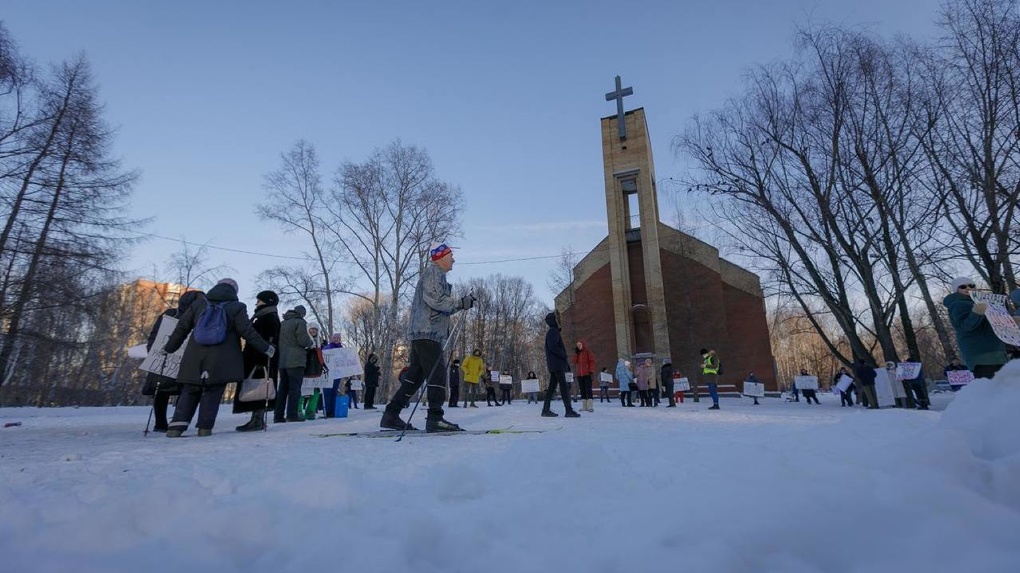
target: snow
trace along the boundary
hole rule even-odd
[[[541,418],[535,405],[449,409],[447,418],[469,428],[547,429],[547,433],[410,437],[403,440],[314,437],[317,433],[374,430],[380,413],[353,409],[349,418],[272,426],[267,433],[241,434],[232,430],[246,418],[222,409],[213,437],[172,440],[158,434],[142,437],[148,408],[2,409],[0,422],[21,421],[23,426],[0,429],[0,565],[3,571],[147,572],[376,571],[451,572],[580,571],[600,573],[676,571],[775,572],[1020,572],[1020,363],[1012,363],[994,380],[979,380],[955,394],[936,394],[932,411],[840,409],[838,397],[822,394],[820,407],[765,398],[758,407],[748,399],[722,399],[722,411],[706,411],[709,403],[642,409],[595,403],[595,412],[577,419]]]

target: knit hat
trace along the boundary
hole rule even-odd
[[[432,261],[437,261],[448,254],[452,253],[452,249],[444,242],[433,242],[429,249],[429,256]]]
[[[234,279],[230,278],[223,278],[218,281],[216,285],[225,284],[233,288],[235,294],[239,293],[239,288],[237,283]]]
[[[276,306],[279,302],[279,296],[274,291],[270,290],[266,290],[259,292],[256,296],[256,300],[261,301],[269,306]]]
[[[954,291],[958,290],[961,286],[971,284],[976,284],[974,280],[969,277],[965,277],[961,276],[961,277],[954,278],[951,284],[952,290]]]

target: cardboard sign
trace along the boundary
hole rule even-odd
[[[878,407],[886,407],[895,405],[895,397],[893,391],[893,382],[902,386],[899,382],[890,379],[889,372],[884,368],[876,368],[875,392],[878,402]]]
[[[363,388],[363,384],[361,378],[352,378],[350,381],[351,385],[351,389],[357,391],[361,391]]]
[[[506,375],[501,375],[500,379],[499,380],[500,385],[511,385],[513,384],[513,380],[512,376]]]
[[[607,372],[603,372],[599,374],[600,385],[607,385],[613,381],[613,375]]]
[[[364,374],[363,368],[357,354],[356,349],[349,347],[327,349],[322,351],[323,358],[329,371],[327,377],[334,380],[354,376],[360,376]]]
[[[158,353],[164,346],[178,324],[178,319],[164,315],[150,353],[138,368],[144,371],[159,374],[171,378],[177,378],[179,374],[180,364],[189,342],[190,336],[185,339],[184,343],[176,352],[166,355],[165,366],[163,357]]]
[[[568,372],[566,373],[565,374],[565,378],[567,383],[570,384],[574,382],[574,376],[572,373]]]
[[[1006,307],[1006,295],[1001,295],[988,292],[973,291],[970,296],[975,303],[983,302],[988,305],[984,316],[988,321],[997,337],[1006,344],[1014,346],[1020,346],[1020,329]]]
[[[846,392],[850,387],[853,383],[853,379],[849,375],[843,374],[839,379],[836,388],[841,392]]]
[[[946,373],[948,381],[951,385],[964,385],[974,381],[974,376],[972,372],[968,370],[951,370]]]
[[[540,382],[538,378],[534,379],[525,379],[521,380],[521,393],[529,393],[534,392],[536,393],[540,391]]]
[[[765,394],[764,383],[745,381],[743,384],[744,388],[742,394],[751,397],[763,398]]]
[[[689,379],[685,377],[679,378],[674,378],[674,391],[689,391],[691,388],[690,384]]]
[[[816,376],[795,376],[794,381],[798,390],[818,390],[818,380]]]
[[[913,380],[920,374],[922,365],[916,362],[902,362],[897,365],[896,375],[898,380]]]
[[[490,381],[493,383],[500,383],[501,377],[501,373],[498,371],[491,371],[490,376]]]

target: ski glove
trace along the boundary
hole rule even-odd
[[[983,302],[981,302],[974,304],[973,312],[980,315],[984,315],[987,310],[987,303]]]
[[[473,307],[473,306],[476,301],[475,297],[472,295],[466,295],[460,298],[460,309],[467,310]]]
[[[271,345],[269,345],[265,352],[266,356],[270,358],[271,358],[275,355],[276,351],[275,347]]]

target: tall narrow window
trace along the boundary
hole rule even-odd
[[[627,200],[627,229],[636,229],[640,228],[640,211],[639,198],[637,192],[636,180],[632,179],[625,179],[621,181],[621,189]]]

